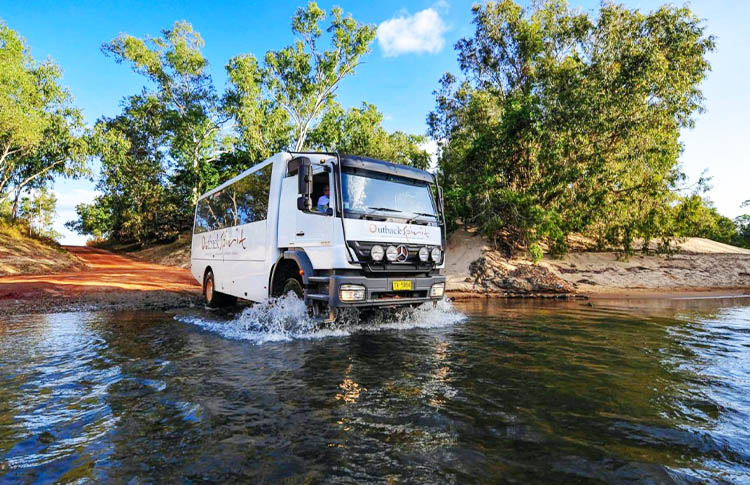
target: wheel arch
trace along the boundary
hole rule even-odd
[[[269,276],[269,296],[274,296],[280,290],[279,286],[291,275],[301,278],[302,286],[305,287],[309,284],[309,278],[313,273],[313,267],[311,262],[304,250],[298,249],[292,250],[285,250],[277,260],[272,269]]]

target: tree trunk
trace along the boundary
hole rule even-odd
[[[19,201],[21,193],[21,188],[19,188],[18,190],[17,188],[14,198],[14,200],[11,213],[11,218],[14,222],[16,220],[18,215]]]

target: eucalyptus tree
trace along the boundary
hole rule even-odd
[[[343,79],[354,74],[364,55],[368,53],[377,31],[374,26],[359,23],[336,6],[331,10],[329,23],[325,30],[328,35],[325,39],[321,23],[327,19],[326,12],[319,8],[315,2],[311,2],[304,8],[299,8],[292,19],[292,31],[296,38],[295,43],[278,51],[268,51],[261,66],[252,55],[246,54],[232,59],[227,67],[231,85],[228,91],[227,107],[236,120],[245,143],[250,147],[258,148],[270,139],[274,145],[283,141],[299,152],[305,147],[308,134],[316,125],[324,113],[333,105],[336,91]],[[328,48],[320,46],[324,40],[329,40]]]
[[[233,119],[235,137],[233,152],[224,157],[225,165],[223,169],[227,178],[278,152],[289,148],[293,135],[293,130],[288,112],[274,99],[264,95],[265,73],[253,55],[245,54],[231,59],[226,67],[229,83],[223,99],[224,112]]]
[[[77,177],[87,173],[87,149],[81,112],[73,105],[72,97],[67,89],[60,85],[61,71],[52,60],[38,64],[33,58],[23,39],[4,23],[0,24],[0,202],[12,197],[14,201],[13,214],[17,211],[20,197],[28,188],[45,186],[55,175]]]
[[[526,246],[546,237],[559,252],[565,249],[567,233],[591,231],[604,241],[627,245],[636,237],[654,238],[663,234],[659,225],[675,196],[674,189],[683,179],[678,166],[680,128],[689,127],[704,105],[700,85],[710,67],[705,55],[714,48],[714,38],[706,34],[704,23],[687,8],[664,6],[648,14],[606,2],[595,15],[573,10],[563,0],[549,0],[526,9],[509,0],[473,6],[475,34],[456,43],[462,78],[446,73],[436,94],[436,109],[428,116],[429,132],[441,145],[440,165],[452,218],[480,224],[491,235],[505,234],[512,241]]]
[[[156,99],[161,113],[161,130],[165,134],[163,150],[169,154],[170,168],[174,170],[175,191],[195,204],[200,193],[217,183],[218,174],[212,165],[227,148],[222,128],[223,120],[219,103],[211,78],[207,71],[208,63],[201,51],[204,43],[199,33],[195,31],[188,22],[176,22],[171,29],[163,30],[160,37],[146,37],[142,39],[123,34],[102,46],[103,53],[114,57],[118,63],[129,63],[135,72],[144,76],[153,83],[154,89],[144,88],[140,96]]]

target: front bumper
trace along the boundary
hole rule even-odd
[[[330,307],[362,307],[416,305],[427,302],[439,300],[443,297],[431,297],[430,292],[432,285],[445,282],[445,276],[439,275],[423,277],[375,277],[333,275],[329,277],[328,295],[310,295],[315,299],[326,299]],[[360,301],[340,301],[339,290],[342,285],[360,285],[366,288],[365,299]],[[412,291],[392,291],[393,281],[406,281],[412,281]]]

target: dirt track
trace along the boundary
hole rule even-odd
[[[200,288],[189,270],[138,261],[100,249],[75,246],[65,248],[86,263],[88,268],[81,271],[43,275],[0,276],[0,315],[18,313],[46,313],[50,312],[101,309],[131,309],[176,307],[197,302],[200,296]]]

